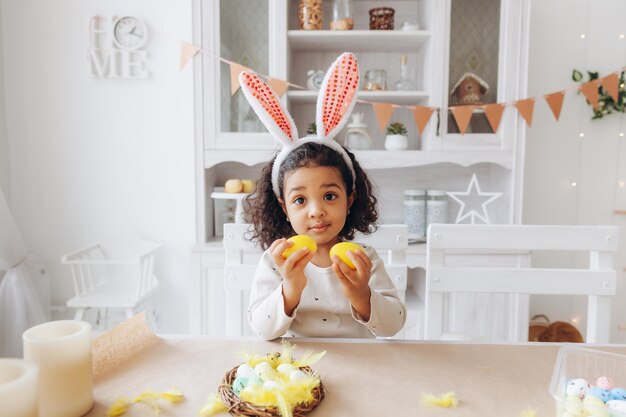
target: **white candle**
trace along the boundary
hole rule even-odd
[[[49,322],[33,327],[24,332],[23,336],[24,346],[24,358],[37,364],[39,368],[39,403],[40,417],[78,417],[87,413],[93,405],[93,386],[91,352],[91,327],[89,323],[71,320],[63,320]]]
[[[0,358],[0,415],[4,416],[19,417],[37,417],[38,403],[37,389],[38,385],[38,368],[34,363],[20,359]]]

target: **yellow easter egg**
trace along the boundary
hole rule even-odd
[[[334,245],[330,250],[330,254],[331,260],[334,255],[337,255],[348,267],[352,269],[357,269],[353,263],[349,258],[347,254],[348,250],[354,251],[358,250],[363,251],[363,249],[360,245],[350,242],[341,242]]]
[[[307,235],[297,235],[288,239],[286,239],[294,244],[285,250],[282,255],[285,259],[298,250],[302,248],[308,248],[312,252],[316,252],[317,248],[317,244],[312,238]]]

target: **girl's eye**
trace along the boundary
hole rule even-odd
[[[330,201],[335,200],[337,197],[337,195],[332,193],[327,193],[329,194],[325,194],[324,198],[326,199],[324,200]]]
[[[294,204],[299,205],[304,204],[304,199],[303,197],[300,197],[296,198],[293,202]]]

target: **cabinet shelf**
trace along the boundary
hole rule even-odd
[[[467,167],[481,163],[489,163],[499,165],[506,169],[511,169],[513,164],[511,153],[504,151],[425,151],[411,150],[397,151],[375,150],[362,150],[353,151],[361,166],[366,169],[386,169],[403,168],[448,163]],[[269,161],[275,155],[273,150],[243,150],[235,152],[224,150],[206,150],[205,155],[205,168],[210,168],[219,163],[227,161],[240,163],[251,166]]]
[[[347,50],[355,52],[361,51],[400,52],[417,52],[431,36],[430,31],[399,31],[393,30],[385,31],[361,30],[341,31],[319,30],[314,31],[294,30],[289,30],[287,36],[291,51],[342,51]]]
[[[428,93],[424,91],[358,91],[358,99],[370,101],[406,105],[425,104],[429,97]],[[318,95],[318,91],[299,91],[288,91],[287,96],[291,104],[314,103],[317,99]]]

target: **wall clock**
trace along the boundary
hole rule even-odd
[[[135,50],[144,46],[147,40],[147,28],[142,20],[133,16],[124,16],[115,19],[113,23],[113,41],[118,48],[126,50]]]

